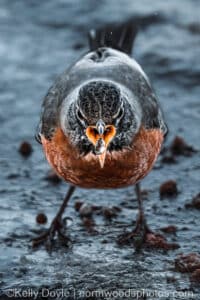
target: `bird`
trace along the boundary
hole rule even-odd
[[[37,141],[41,143],[47,160],[56,173],[69,184],[69,189],[59,210],[52,222],[49,229],[40,236],[33,239],[33,245],[37,246],[42,243],[52,243],[56,235],[63,238],[68,242],[70,238],[65,234],[62,216],[72,195],[77,187],[89,189],[108,189],[125,188],[129,186],[135,186],[139,209],[138,216],[135,229],[125,235],[120,235],[118,241],[131,243],[135,246],[140,239],[140,247],[147,238],[149,233],[154,238],[162,239],[160,235],[153,232],[147,224],[144,212],[140,182],[151,170],[159,154],[168,130],[158,99],[148,77],[141,67],[131,55],[134,41],[139,29],[130,22],[118,25],[114,24],[98,29],[92,29],[89,33],[89,51],[68,68],[57,78],[48,91],[43,101],[40,120],[36,134]]]

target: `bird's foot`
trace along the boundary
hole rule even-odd
[[[57,235],[61,242],[67,246],[69,246],[70,239],[69,237],[65,235],[64,230],[65,232],[65,225],[63,220],[61,220],[61,218],[56,217],[52,222],[49,228],[43,233],[37,237],[32,239],[32,246],[35,247],[36,247],[42,244],[46,244],[45,245],[48,250],[52,249],[52,247],[55,241],[55,236]]]
[[[168,243],[165,237],[162,235],[158,233],[154,233],[148,226],[143,216],[139,216],[138,220],[137,221],[135,229],[133,231],[122,234],[118,237],[117,243],[122,246],[123,245],[129,245],[134,246],[137,251],[141,250],[141,248],[161,249],[164,250],[173,250],[179,248],[179,245],[175,243]]]

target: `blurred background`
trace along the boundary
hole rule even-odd
[[[199,119],[200,109],[200,63],[200,21],[199,17],[200,5],[199,0],[166,1],[158,0],[151,1],[113,0],[56,0],[41,1],[33,0],[0,0],[0,64],[1,68],[0,85],[0,203],[1,220],[0,241],[0,287],[2,300],[9,288],[30,287],[39,288],[47,286],[53,289],[60,287],[75,291],[100,288],[107,289],[123,288],[148,289],[167,291],[192,291],[198,296],[199,285],[190,281],[192,274],[182,273],[175,266],[175,261],[180,253],[199,253],[199,212],[198,199],[200,176],[200,161],[199,154],[196,150],[200,149]],[[165,148],[154,169],[143,182],[142,187],[146,191],[145,208],[150,226],[155,230],[172,225],[176,227],[172,234],[166,233],[167,239],[180,245],[179,249],[167,253],[153,250],[145,250],[139,255],[134,253],[134,249],[129,247],[119,248],[114,240],[123,230],[132,228],[137,214],[137,205],[133,188],[115,191],[77,190],[66,212],[66,216],[71,218],[69,232],[75,242],[70,250],[59,244],[55,252],[49,254],[43,246],[36,251],[31,248],[30,238],[38,231],[48,225],[61,203],[67,188],[66,183],[52,181],[49,175],[49,167],[45,159],[40,145],[35,142],[34,136],[39,117],[42,99],[58,74],[62,72],[88,50],[87,33],[89,29],[102,27],[107,24],[123,22],[129,20],[139,28],[132,55],[141,65],[150,78],[160,100],[170,131]],[[107,220],[105,214],[94,215],[96,234],[89,232],[73,205],[79,201],[109,207],[117,206],[119,210],[116,216]],[[174,181],[177,189],[171,198],[168,193],[164,199],[160,198],[159,187],[168,180]],[[39,212],[44,212],[48,217],[48,224],[42,225],[37,224],[35,219]],[[165,299],[183,299],[177,297]]]

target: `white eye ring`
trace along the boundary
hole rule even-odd
[[[85,124],[86,117],[85,116],[79,107],[77,105],[76,110],[76,115],[78,119],[80,122]]]
[[[113,117],[113,119],[117,119],[118,121],[121,120],[122,116],[123,116],[124,112],[123,104],[122,103],[117,112]]]

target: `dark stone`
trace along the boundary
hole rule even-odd
[[[25,141],[23,142],[22,142],[19,148],[19,152],[22,156],[27,157],[31,155],[29,154],[31,154],[33,150],[31,144],[29,142]]]
[[[166,197],[172,197],[177,196],[178,192],[177,185],[175,181],[174,180],[170,180],[165,182],[160,186],[160,196],[161,198]]]

